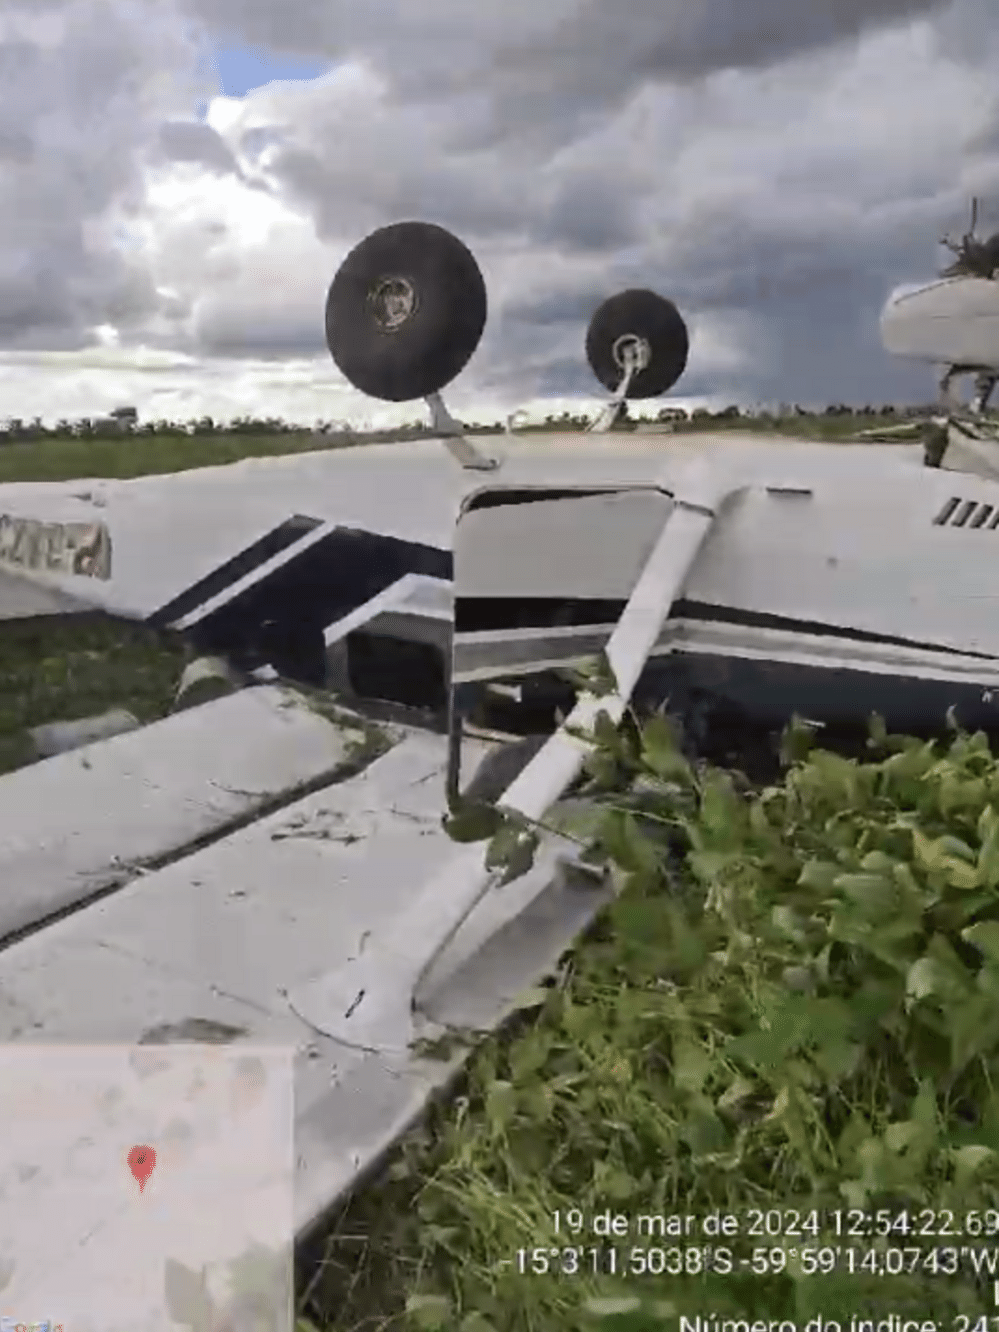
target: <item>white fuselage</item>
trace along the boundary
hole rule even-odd
[[[707,692],[743,710],[778,719],[795,710],[846,721],[874,708],[911,727],[942,719],[951,705],[976,725],[988,723],[995,712],[989,691],[999,687],[999,482],[919,467],[917,450],[739,440],[714,457],[730,494],[685,581],[656,649],[672,691]],[[499,674],[525,675],[589,655],[604,644],[658,531],[669,518],[671,473],[679,481],[685,468],[680,454],[661,467],[662,491],[634,490],[613,496],[538,499],[536,503],[473,509],[459,527],[455,573],[456,599],[455,681],[463,685]],[[505,624],[495,609],[505,597],[517,599]],[[539,611],[545,597],[564,603],[549,618]],[[533,601],[540,613],[524,612]]]

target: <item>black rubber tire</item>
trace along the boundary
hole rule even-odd
[[[649,364],[633,377],[626,395],[630,399],[652,398],[664,394],[679,380],[686,367],[689,351],[689,334],[684,320],[672,302],[647,289],[629,289],[611,297],[601,304],[591,318],[586,337],[586,353],[589,364],[599,382],[608,390],[617,390],[623,372],[615,357],[615,344],[622,336],[633,335],[647,341],[651,354]]]
[[[459,374],[476,350],[487,320],[487,297],[484,279],[472,252],[449,231],[430,223],[410,221],[393,224],[373,232],[347,255],[329,289],[325,311],[326,339],[333,360],[352,385],[373,398],[395,402],[410,401],[439,391]],[[376,295],[381,287],[400,279],[408,285],[414,299],[411,310],[392,327],[386,323]]]

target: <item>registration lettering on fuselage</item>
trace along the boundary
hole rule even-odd
[[[70,522],[57,523],[0,514],[0,563],[31,570],[90,577],[105,580],[111,576],[111,540],[109,531],[103,523]]]

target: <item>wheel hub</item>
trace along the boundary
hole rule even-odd
[[[417,305],[416,292],[409,281],[401,277],[387,277],[378,281],[370,291],[368,299],[375,319],[381,329],[386,332],[394,332],[412,317]]]
[[[633,368],[637,371],[647,367],[651,358],[651,350],[647,341],[633,334],[626,334],[617,338],[614,343],[612,349],[615,362],[619,368],[623,372]]]

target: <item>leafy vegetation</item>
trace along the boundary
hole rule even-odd
[[[586,856],[608,868],[619,891],[610,909],[512,1030],[488,1039],[471,1057],[464,1086],[400,1149],[383,1179],[350,1202],[303,1287],[302,1317],[335,1332],[394,1327],[463,1329],[672,1328],[680,1315],[788,1319],[905,1316],[941,1320],[989,1312],[999,1243],[999,768],[985,737],[954,733],[942,744],[889,736],[875,723],[866,755],[851,759],[823,750],[805,725],[787,731],[781,780],[756,790],[737,774],[683,757],[667,720],[658,715],[622,729],[598,728],[584,793],[595,803]]]

